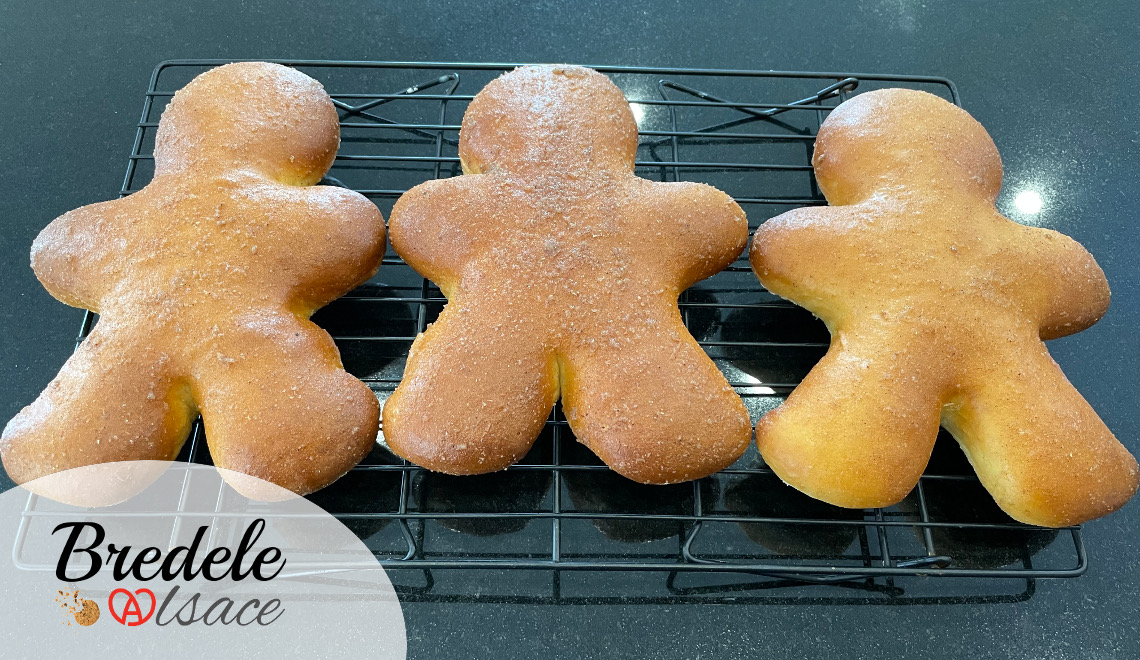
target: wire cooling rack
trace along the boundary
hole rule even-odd
[[[732,467],[695,483],[644,487],[612,473],[575,439],[557,406],[529,456],[505,472],[477,477],[450,477],[428,472],[393,456],[381,446],[339,482],[310,497],[355,530],[392,574],[403,599],[469,599],[513,602],[797,600],[788,591],[826,584],[833,602],[906,600],[899,579],[923,576],[1012,579],[1019,588],[979,592],[972,580],[964,595],[939,587],[929,596],[910,596],[913,602],[989,602],[1029,598],[1036,578],[1078,576],[1088,567],[1079,529],[1048,530],[1021,525],[1004,516],[982,488],[953,440],[940,436],[929,467],[914,490],[899,506],[849,511],[812,500],[782,484],[752,448]],[[923,89],[960,105],[954,83],[938,77],[598,66],[625,92],[640,126],[637,175],[657,181],[697,180],[729,192],[748,213],[750,229],[788,208],[826,203],[816,186],[810,162],[816,131],[830,109],[852,94],[892,85]],[[323,82],[339,111],[343,144],[325,183],[349,187],[371,198],[387,216],[397,196],[424,180],[460,175],[457,150],[460,121],[468,102],[483,85],[515,64],[347,62],[282,60]],[[764,291],[743,259],[680,296],[683,320],[745,401],[753,420],[780,403],[827,349],[828,331],[807,312]],[[439,289],[410,269],[390,250],[375,278],[313,317],[335,337],[347,369],[368,384],[382,402],[396,389],[412,339],[437,317],[446,301]],[[156,126],[169,97],[194,76],[225,61],[187,60],[160,63],[152,75],[120,194],[129,195],[151,180]],[[197,424],[181,459],[209,464],[202,428]],[[90,311],[84,318],[80,342],[96,320]],[[658,576],[650,583],[630,581],[631,574]]]

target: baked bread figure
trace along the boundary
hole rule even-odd
[[[569,425],[579,439],[617,472],[643,483],[669,483],[699,478],[731,464],[746,448],[752,434],[745,406],[684,326],[676,302],[681,291],[723,269],[743,251],[747,241],[746,216],[727,194],[698,183],[655,183],[633,174],[638,139],[636,123],[623,93],[601,73],[575,66],[531,66],[509,72],[489,84],[473,99],[463,119],[458,152],[465,175],[421,184],[402,196],[392,211],[389,228],[394,248],[412,267],[439,285],[449,301],[439,319],[413,343],[402,382],[383,407],[383,435],[393,452],[433,471],[473,475],[507,468],[527,453],[560,396]]]
[[[994,207],[1003,176],[999,154],[984,128],[960,108],[924,92],[890,89],[858,95],[832,111],[819,130],[813,161],[817,180],[831,206],[798,209],[769,220],[756,232],[750,254],[752,266],[767,289],[803,306],[825,321],[833,336],[829,350],[782,406],[763,417],[757,427],[757,445],[768,465],[787,483],[820,500],[846,507],[878,507],[896,504],[915,486],[928,461],[941,423],[956,437],[984,485],[1004,511],[1021,522],[1045,526],[1066,526],[1106,514],[1122,506],[1137,490],[1137,464],[1053,362],[1042,341],[1075,333],[1094,324],[1106,311],[1110,292],[1100,267],[1077,242],[1055,231],[1021,225],[1002,217]]]
[[[43,393],[6,426],[0,444],[5,470],[18,483],[74,467],[117,461],[175,459],[200,411],[213,462],[219,467],[258,477],[304,495],[331,483],[367,455],[377,436],[379,405],[369,388],[344,370],[331,337],[307,319],[316,310],[369,278],[378,268],[385,246],[384,222],[377,208],[363,196],[343,188],[314,186],[331,166],[339,144],[338,115],[320,83],[283,65],[239,62],[205,72],[176,94],[162,116],[156,137],[154,178],[145,188],[123,199],[90,205],[60,216],[39,234],[32,247],[32,267],[43,285],[60,301],[100,313],[98,324]]]

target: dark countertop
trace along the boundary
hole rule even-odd
[[[1140,131],[1133,112],[1140,101],[1140,34],[1136,2],[918,2],[914,0],[865,0],[858,2],[705,2],[630,2],[614,8],[603,2],[356,3],[206,2],[148,3],[108,0],[104,2],[7,3],[0,9],[0,134],[2,286],[0,293],[0,417],[6,420],[34,398],[71,352],[82,313],[56,302],[40,287],[27,265],[30,241],[51,218],[80,205],[115,196],[148,77],[157,61],[174,58],[283,58],[466,61],[568,61],[577,63],[799,70],[829,70],[941,75],[957,82],[965,108],[988,128],[1005,160],[1006,184],[999,208],[1012,210],[1014,194],[1025,187],[1041,191],[1046,205],[1037,221],[1075,237],[1097,257],[1113,287],[1113,305],[1101,323],[1077,336],[1049,343],[1053,356],[1121,440],[1139,454],[1140,410],[1136,385],[1140,359],[1140,242],[1136,228],[1140,203]],[[411,657],[536,656],[612,657],[894,656],[922,652],[936,656],[1090,658],[1140,656],[1140,568],[1133,559],[1140,508],[1134,501],[1121,512],[1084,527],[1092,568],[1079,579],[1038,582],[1031,597],[1017,602],[942,599],[898,606],[815,600],[811,589],[761,603],[632,605],[579,603],[560,607],[479,603],[405,603]],[[927,581],[920,590],[937,594],[940,587]],[[619,595],[623,578],[614,577],[611,588]]]

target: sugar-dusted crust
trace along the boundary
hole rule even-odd
[[[367,454],[378,432],[379,404],[367,386],[345,372],[330,336],[307,319],[314,311],[375,274],[384,251],[385,231],[380,211],[364,197],[344,189],[314,185],[331,166],[340,140],[337,113],[319,82],[275,63],[243,63],[224,66],[202,74],[177,93],[162,116],[156,140],[156,176],[144,189],[124,199],[85,206],[56,219],[34,240],[32,268],[49,292],[63,302],[100,312],[98,325],[40,397],[6,425],[0,446],[6,471],[18,483],[74,467],[114,461],[175,458],[200,410],[214,463],[220,467],[266,479],[298,493],[307,493],[333,482]]]
[[[492,82],[477,95],[464,116],[459,151],[465,176],[418,185],[397,202],[389,222],[393,247],[414,268],[437,283],[449,299],[439,319],[414,342],[402,382],[383,408],[383,435],[394,452],[430,469],[453,474],[483,473],[505,468],[526,454],[559,396],[575,436],[621,474],[644,483],[670,483],[701,477],[733,463],[751,439],[747,409],[684,326],[676,303],[680,291],[728,266],[742,251],[748,238],[745,214],[727,195],[709,186],[692,183],[655,183],[633,176],[638,130],[623,93],[602,74],[578,66],[538,66],[518,69]]]
[[[1100,267],[1078,243],[1055,231],[1016,224],[999,214],[994,205],[1003,178],[1000,158],[988,134],[966,112],[930,94],[892,88],[856,96],[833,111],[820,129],[813,161],[819,183],[832,206],[795,210],[767,221],[756,233],[750,252],[753,267],[766,288],[807,308],[826,322],[833,335],[830,350],[781,407],[764,416],[757,427],[757,443],[764,458],[782,479],[805,493],[843,507],[878,507],[897,503],[914,487],[927,464],[940,423],[957,438],[985,486],[1008,515],[1027,523],[1049,526],[1071,525],[1115,511],[1137,491],[1137,463],[1065,377],[1042,341],[1091,327],[1108,309],[1109,289]]]

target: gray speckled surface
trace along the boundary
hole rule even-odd
[[[1136,228],[1140,191],[1140,129],[1133,112],[1140,100],[1140,7],[1134,2],[920,2],[905,0],[846,2],[629,2],[617,7],[605,2],[354,3],[207,2],[8,3],[0,7],[0,208],[3,285],[0,300],[0,417],[9,418],[47,383],[70,352],[81,313],[53,301],[27,268],[27,250],[38,229],[63,211],[111,196],[118,189],[143,90],[156,61],[186,57],[281,57],[346,59],[536,61],[801,70],[837,70],[944,75],[958,83],[965,107],[989,129],[1005,159],[1007,177],[1000,208],[1016,215],[1012,199],[1022,189],[1040,190],[1046,206],[1035,221],[1072,235],[1092,251],[1108,274],[1115,298],[1108,315],[1093,329],[1050,345],[1055,358],[1125,444],[1139,451],[1140,408],[1136,386],[1140,362],[1140,242]],[[1091,569],[1081,579],[1041,582],[1023,602],[875,605],[817,603],[812,588],[763,604],[595,605],[540,606],[418,602],[404,606],[412,657],[521,656],[611,657],[621,655],[649,657],[889,657],[920,652],[946,657],[1123,658],[1140,655],[1140,577],[1136,562],[1138,505],[1134,502],[1118,514],[1085,526]],[[622,594],[624,577],[608,580],[613,595]],[[917,590],[936,595],[939,587],[923,583]]]

